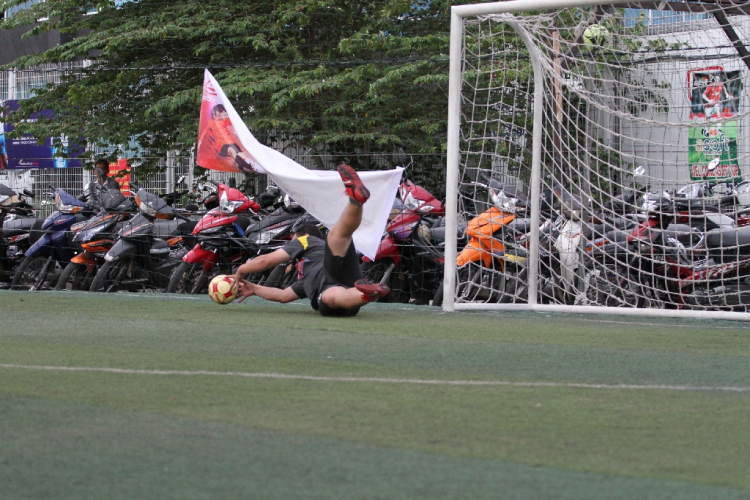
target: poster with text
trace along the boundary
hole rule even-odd
[[[701,126],[692,126],[689,130],[689,144],[688,163],[690,167],[690,176],[692,180],[720,179],[725,180],[740,180],[741,173],[739,168],[737,147],[738,121],[726,121],[728,122],[707,123]],[[715,169],[709,170],[709,163],[717,158],[719,162]]]
[[[734,118],[739,111],[743,88],[741,71],[725,71],[721,65],[688,70],[688,98],[690,102],[690,121],[693,125],[689,129],[689,141],[688,162],[691,180],[739,180],[741,174],[738,162],[737,143],[739,124]],[[709,170],[710,162],[719,159],[719,165]]]
[[[82,166],[80,160],[76,159],[79,154],[83,152],[82,148],[70,143],[66,137],[60,137],[65,151],[59,152],[53,145],[54,141],[50,138],[39,144],[37,138],[28,135],[18,138],[9,139],[8,134],[16,129],[12,121],[12,112],[18,109],[19,102],[14,100],[0,101],[0,148],[3,160],[0,166],[10,169],[65,168]],[[39,115],[49,118],[53,113],[49,111],[43,111],[28,121],[35,121]]]

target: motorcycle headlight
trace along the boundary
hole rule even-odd
[[[292,198],[287,194],[284,197],[284,205],[288,208],[293,210],[299,208],[299,204]]]
[[[73,214],[78,212],[83,208],[75,205],[68,205],[64,204],[59,194],[55,194],[55,200],[56,210],[64,213]]]
[[[273,237],[277,235],[286,229],[286,225],[281,227],[268,229],[260,231],[253,239],[252,241],[254,244],[261,245],[269,243]]]
[[[517,209],[517,199],[512,197],[507,196],[504,191],[491,189],[490,192],[490,197],[492,202],[494,206],[507,213],[515,213]]]
[[[424,204],[424,200],[420,200],[415,198],[411,193],[407,193],[403,200],[403,203],[406,208],[413,211],[417,211]]]
[[[220,204],[219,204],[221,212],[227,214],[231,214],[245,203],[242,201],[232,201],[228,200],[228,197],[226,191],[221,194],[220,200]]]
[[[139,210],[144,214],[152,216],[156,216],[156,209],[142,201],[137,194],[135,197],[135,203]]]

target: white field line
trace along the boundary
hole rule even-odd
[[[613,390],[652,390],[675,391],[705,391],[750,392],[750,387],[714,386],[610,384],[563,383],[553,382],[537,382],[486,380],[455,380],[361,377],[341,377],[283,374],[277,373],[223,372],[213,371],[157,370],[96,367],[52,366],[44,366],[9,364],[0,364],[0,368],[51,371],[92,372],[135,375],[176,376],[220,376],[265,379],[300,380],[306,381],[405,384],[457,386],[490,386],[571,388]]]

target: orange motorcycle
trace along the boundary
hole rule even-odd
[[[473,183],[479,188],[487,191],[490,204],[489,208],[472,219],[468,224],[466,231],[469,241],[457,256],[457,279],[456,300],[460,302],[482,301],[489,302],[499,302],[504,295],[507,275],[506,267],[525,263],[525,252],[517,252],[516,249],[524,243],[530,228],[529,219],[518,217],[517,212],[525,210],[527,199],[516,186],[508,186],[491,179],[486,179],[486,183]],[[513,247],[513,251],[508,253],[508,247]]]

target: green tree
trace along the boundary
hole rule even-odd
[[[93,64],[38,92],[36,96],[23,102],[14,119],[19,133],[29,133],[39,137],[76,137],[92,146],[110,147],[137,139],[137,160],[152,171],[168,150],[190,151],[196,141],[203,69],[211,70],[250,129],[260,137],[263,131],[319,153],[328,153],[362,167],[368,167],[368,152],[389,152],[398,147],[442,165],[446,130],[450,0],[214,0],[134,0],[122,2],[86,0],[46,0],[3,20],[0,27],[31,26],[29,37],[53,28],[76,36],[70,42],[13,62],[12,68],[32,68],[42,64],[87,59]],[[54,110],[54,119],[20,123],[36,111]],[[22,4],[23,0],[0,0],[0,9]]]

